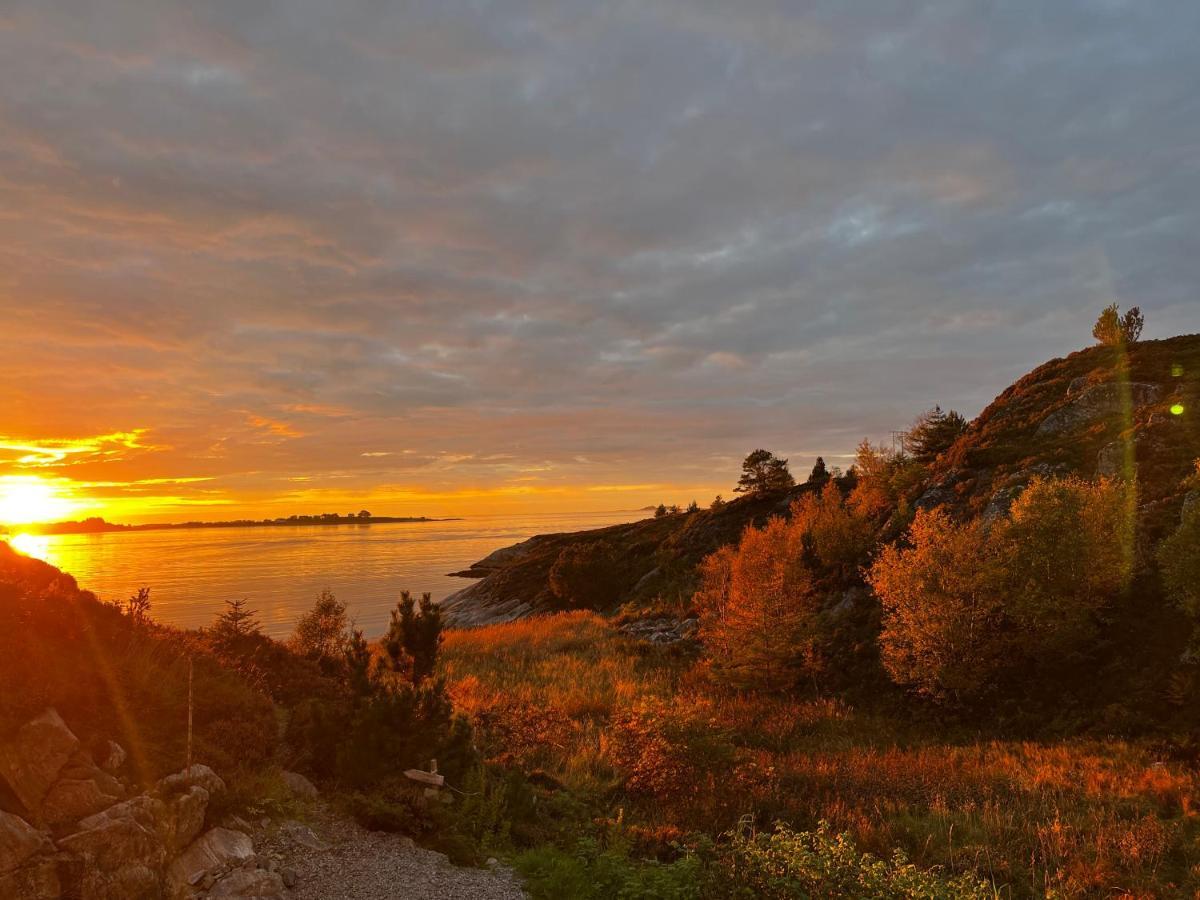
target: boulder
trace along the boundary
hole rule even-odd
[[[159,819],[159,833],[165,845],[170,853],[177,853],[190,844],[203,830],[210,795],[208,791],[196,784],[186,791],[163,802],[163,813]]]
[[[242,832],[218,827],[210,830],[196,840],[177,858],[170,865],[167,876],[171,885],[178,888],[197,884],[208,874],[228,868],[240,866],[255,857],[251,837]]]
[[[0,874],[8,873],[23,865],[29,859],[39,853],[52,851],[53,847],[47,836],[16,815],[0,811]]]
[[[39,716],[21,727],[11,741],[0,747],[0,775],[27,811],[35,814],[39,812],[43,800],[63,770],[79,750],[79,742],[54,709],[48,709]]]
[[[127,758],[127,754],[120,744],[110,740],[107,745],[107,754],[104,760],[101,764],[102,768],[109,771],[114,771],[123,766]]]
[[[211,796],[223,792],[226,788],[224,781],[208,766],[200,764],[193,764],[192,766],[174,774],[165,777],[156,784],[155,792],[160,795],[182,792],[193,786],[203,787]]]
[[[80,821],[80,831],[62,838],[58,842],[59,847],[83,861],[83,875],[79,893],[82,900],[148,900],[162,896],[162,873],[168,852],[157,830],[156,814],[161,809],[162,803],[144,794]]]
[[[309,828],[301,823],[293,821],[283,823],[282,830],[292,843],[311,851],[320,852],[330,849],[330,845],[323,841]]]
[[[58,860],[54,856],[39,855],[30,859],[23,865],[7,873],[0,873],[0,898],[15,900],[56,900],[63,896],[63,887],[60,880]]]
[[[1126,443],[1122,441],[1114,441],[1104,446],[1099,452],[1097,458],[1096,475],[1109,477],[1124,474],[1126,458]]]
[[[124,796],[124,787],[111,775],[97,767],[85,751],[79,749],[61,770],[57,779],[41,801],[39,812],[42,819],[50,825],[60,825],[77,821],[111,806]]]
[[[1145,383],[1131,382],[1127,384],[1117,383],[1099,384],[1084,390],[1070,402],[1049,414],[1038,427],[1036,434],[1040,436],[1057,435],[1103,418],[1121,414],[1125,409],[1143,406],[1157,402],[1162,392],[1159,385]]]
[[[284,783],[292,795],[298,798],[306,800],[316,800],[319,796],[319,791],[308,778],[298,773],[289,771],[282,771],[281,776]]]
[[[275,898],[283,896],[285,886],[283,878],[277,873],[264,869],[251,869],[243,868],[235,871],[217,881],[208,893],[208,898]]]

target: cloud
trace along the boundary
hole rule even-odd
[[[1190,248],[1200,217],[1194,86],[1200,71],[1190,39],[1200,22],[1196,5],[940,1],[873,9],[832,2],[800,6],[753,0],[733,6],[664,0],[635,4],[517,2],[494,7],[454,2],[294,4],[283,10],[239,3],[129,5],[47,1],[11,4],[0,17],[0,374],[12,447],[0,447],[0,469],[70,466],[82,482],[198,477],[232,503],[269,504],[287,478],[331,479],[366,493],[392,483],[448,496],[463,479],[496,490],[534,476],[543,487],[673,484],[680,468],[706,461],[695,481],[729,485],[729,460],[760,444],[793,456],[846,453],[862,435],[882,436],[934,402],[972,414],[1024,370],[1085,343],[1096,310],[1113,299],[1145,309],[1152,335],[1190,326],[1200,259]],[[154,439],[141,448],[47,436],[120,434],[139,427]]]

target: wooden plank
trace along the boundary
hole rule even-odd
[[[411,780],[440,787],[444,785],[444,776],[437,774],[414,769],[405,770],[403,774]]]

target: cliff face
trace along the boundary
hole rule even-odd
[[[1137,475],[1141,518],[1146,535],[1156,539],[1175,523],[1186,492],[1182,485],[1200,454],[1200,334],[1135,344],[1125,352],[1097,346],[1046,363],[1005,390],[983,411],[951,449],[930,465],[926,478],[907,500],[918,507],[946,505],[965,517],[1001,515],[1032,478],[1075,474],[1085,477]],[[761,526],[770,515],[784,514],[792,501],[812,487],[804,485],[783,496],[738,499],[718,508],[583,532],[539,536],[493,554],[468,570],[481,580],[442,601],[450,623],[467,627],[572,607],[570,601],[554,595],[549,574],[564,548],[603,540],[612,547],[618,577],[606,612],[626,603],[647,604],[658,596],[671,601],[686,596],[694,586],[692,570],[705,555],[737,539],[748,525]]]

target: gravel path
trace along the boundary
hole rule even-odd
[[[503,866],[480,869],[456,867],[442,854],[415,846],[411,839],[393,834],[367,831],[350,820],[338,816],[322,803],[315,804],[306,827],[293,822],[258,833],[254,844],[276,859],[278,867],[295,886],[285,895],[293,900],[522,900],[525,896],[515,875]]]

